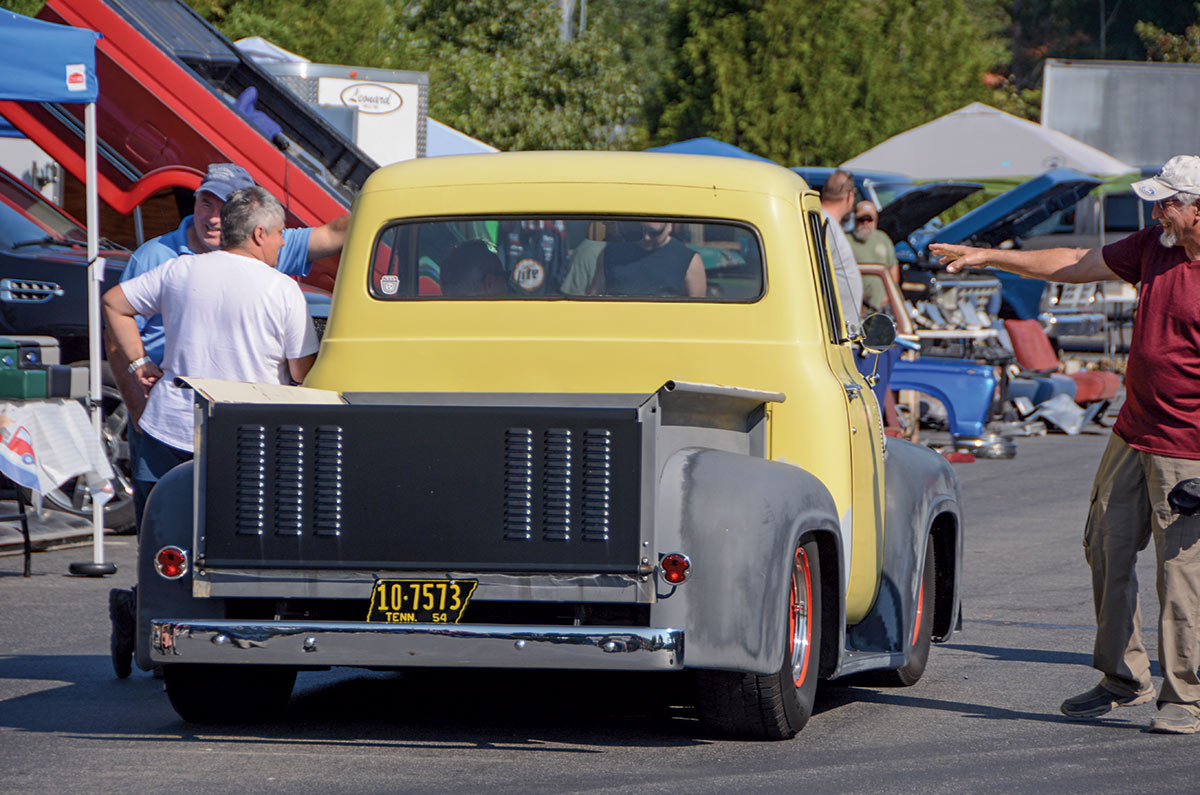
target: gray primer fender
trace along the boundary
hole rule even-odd
[[[148,501],[139,536],[137,611],[138,621],[136,660],[139,668],[150,669],[149,646],[150,620],[157,617],[201,618],[224,617],[224,602],[217,599],[195,599],[192,592],[193,568],[195,563],[194,536],[194,487],[192,462],[186,462],[174,468],[156,484]],[[178,546],[189,553],[189,571],[178,580],[167,580],[156,572],[153,561],[158,550],[167,545]]]
[[[847,631],[846,644],[848,653],[837,675],[878,667],[899,667],[906,663],[919,589],[923,574],[925,545],[937,516],[945,514],[953,520],[939,525],[938,532],[951,534],[936,553],[943,571],[939,571],[938,590],[944,594],[943,585],[950,589],[948,599],[937,599],[934,634],[941,641],[953,631],[953,619],[958,610],[958,588],[962,549],[961,499],[957,479],[950,465],[942,456],[923,446],[889,437],[886,467],[886,515],[883,565],[879,589],[874,606],[865,618]],[[951,607],[945,616],[937,615],[946,607]],[[940,556],[946,553],[953,557],[947,561]]]
[[[688,556],[692,565],[687,581],[676,588],[658,579],[659,598],[651,615],[652,625],[682,627],[685,631],[684,663],[686,667],[768,674],[779,671],[783,663],[793,553],[798,540],[807,534],[822,535],[836,553],[821,558],[823,576],[838,571],[837,594],[844,593],[840,532],[835,504],[824,484],[797,466],[706,448],[685,448],[674,453],[666,462],[661,474],[655,517],[655,540],[659,555],[678,551]]]

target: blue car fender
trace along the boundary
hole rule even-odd
[[[983,435],[991,412],[997,381],[992,367],[965,360],[924,357],[915,361],[897,361],[891,371],[888,385],[890,389],[914,390],[930,395],[943,403],[947,410],[951,433],[955,436],[977,437]]]

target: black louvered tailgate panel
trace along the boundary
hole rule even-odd
[[[522,409],[450,406],[286,405],[216,403],[204,421],[202,466],[205,492],[202,534],[203,566],[238,566],[443,569],[465,570],[634,572],[639,560],[642,438],[635,409],[553,408]]]

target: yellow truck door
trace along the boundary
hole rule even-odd
[[[829,329],[828,360],[831,371],[842,386],[851,466],[851,498],[848,510],[840,506],[845,542],[849,548],[844,550],[847,566],[847,622],[853,624],[867,612],[874,600],[882,561],[884,508],[883,457],[884,446],[881,410],[869,386],[855,366],[854,352],[841,311],[827,245],[825,223],[822,213],[809,211],[806,216],[817,256],[818,279]]]

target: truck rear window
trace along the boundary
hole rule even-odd
[[[751,302],[763,295],[764,273],[759,237],[753,229],[736,223],[672,218],[568,217],[503,217],[398,222],[385,227],[378,235],[372,255],[369,291],[378,300],[469,299],[545,299]]]

